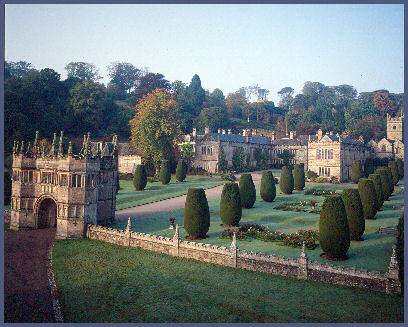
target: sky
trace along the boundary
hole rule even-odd
[[[242,87],[256,84],[269,90],[269,99],[278,102],[278,90],[289,85],[299,94],[305,81],[317,81],[327,85],[352,84],[359,92],[387,89],[391,92],[400,93],[404,91],[404,38],[403,5],[277,5],[273,4],[257,5],[201,5],[195,4],[175,5],[154,4],[114,5],[7,5],[5,15],[5,57],[7,61],[25,60],[31,63],[38,69],[49,67],[61,74],[62,79],[66,78],[65,65],[72,61],[91,62],[98,67],[105,83],[109,81],[106,66],[113,61],[129,62],[140,68],[147,67],[149,71],[163,74],[169,81],[180,80],[188,84],[194,74],[199,74],[204,88],[211,91],[215,88],[221,89],[225,95]]]

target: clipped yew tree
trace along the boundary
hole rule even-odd
[[[294,187],[294,183],[292,171],[289,166],[283,166],[281,172],[281,176],[279,184],[281,189],[282,193],[287,194],[292,194]]]
[[[388,200],[391,194],[391,190],[390,185],[391,183],[390,178],[387,174],[387,171],[383,168],[378,168],[375,172],[375,173],[380,175],[382,188],[384,201]]]
[[[255,186],[253,182],[251,174],[247,173],[241,175],[239,182],[239,189],[241,197],[241,202],[242,208],[252,208],[256,200],[256,191]]]
[[[381,208],[384,202],[384,198],[381,180],[381,176],[378,174],[370,174],[368,177],[368,179],[372,180],[374,184],[375,192],[376,190],[378,208],[376,209],[378,210]]]
[[[400,180],[403,179],[404,175],[404,164],[402,159],[398,158],[397,157],[396,161],[398,169],[398,172]]]
[[[170,162],[167,160],[163,160],[161,164],[159,176],[159,178],[162,184],[164,185],[169,183],[171,179],[171,169]]]
[[[304,189],[305,185],[305,178],[304,165],[300,164],[296,164],[294,167],[293,173],[294,185],[294,189],[300,191]]]
[[[353,162],[352,166],[351,181],[356,184],[359,182],[359,179],[364,177],[361,162],[356,160],[356,161]]]
[[[238,226],[240,220],[242,216],[242,211],[241,198],[239,188],[237,183],[233,182],[227,182],[224,186],[221,196],[220,203],[220,216],[222,221],[224,225],[231,226]]]
[[[141,165],[137,165],[135,170],[133,179],[133,183],[135,190],[139,191],[144,190],[147,184],[147,175],[145,167],[143,164],[139,164]]]
[[[387,173],[387,177],[389,181],[390,193],[390,197],[393,194],[394,190],[394,185],[392,176],[392,172],[391,168],[387,166],[387,167],[382,168],[385,169]]]
[[[365,230],[365,222],[362,204],[358,189],[344,189],[342,193],[342,198],[345,208],[349,227],[350,235],[350,239],[357,241],[362,240],[362,236]]]
[[[341,195],[333,195],[325,198],[320,214],[319,225],[319,242],[325,257],[329,259],[333,259],[342,260],[347,258],[347,254],[350,244],[350,234],[346,210]]]
[[[187,173],[187,165],[185,161],[181,159],[181,160],[178,161],[176,169],[176,177],[177,181],[182,182],[185,180]]]
[[[206,196],[204,189],[200,188],[190,188],[187,193],[184,212],[184,227],[188,235],[188,239],[199,239],[206,238],[209,229],[210,223],[210,215],[209,208]]]
[[[378,206],[377,201],[377,197],[373,181],[369,179],[365,178],[361,178],[358,184],[358,189],[363,207],[364,219],[375,219],[375,215],[377,211]]]
[[[397,185],[398,182],[400,178],[399,177],[398,167],[396,161],[393,160],[388,163],[388,167],[390,168],[392,176],[392,179],[393,185]]]
[[[267,202],[271,202],[275,199],[276,195],[276,188],[275,179],[272,172],[270,171],[264,171],[262,175],[260,189],[260,194],[262,199]]]

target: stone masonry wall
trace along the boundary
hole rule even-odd
[[[398,274],[395,270],[395,258],[391,257],[390,270],[384,275],[377,272],[370,272],[353,268],[334,267],[310,261],[303,248],[299,258],[288,258],[272,255],[242,251],[236,247],[236,241],[232,243],[230,248],[202,243],[179,240],[177,228],[173,238],[134,232],[130,231],[130,227],[124,231],[115,229],[92,225],[87,226],[87,238],[102,241],[122,246],[138,247],[147,250],[174,256],[196,260],[235,268],[268,273],[272,274],[333,284],[350,286],[388,293],[401,293],[401,285],[397,278]]]

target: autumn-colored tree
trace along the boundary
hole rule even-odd
[[[137,104],[134,118],[130,121],[131,131],[131,144],[142,152],[143,159],[153,161],[156,165],[162,161],[171,159],[173,154],[173,149],[176,144],[176,140],[181,135],[180,126],[180,120],[177,103],[172,95],[168,92],[162,89],[156,89],[143,97]]]
[[[390,99],[389,95],[389,91],[385,90],[378,90],[373,93],[373,105],[384,115],[389,114],[393,115],[397,109],[394,102]]]

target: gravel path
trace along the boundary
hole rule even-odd
[[[48,284],[47,267],[48,255],[48,251],[55,237],[55,228],[33,230],[11,231],[5,231],[4,250],[4,316],[5,322],[54,322],[53,313],[52,301]]]
[[[186,195],[181,196],[157,202],[126,209],[118,210],[115,212],[116,220],[120,221],[124,221],[128,219],[128,217],[135,217],[140,218],[154,213],[158,213],[172,211],[177,209],[184,208],[186,197]],[[221,196],[223,185],[205,190],[207,200],[218,198]],[[252,173],[252,177],[255,185],[257,185],[260,183],[261,175],[260,173]]]

